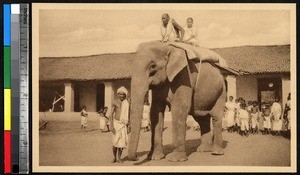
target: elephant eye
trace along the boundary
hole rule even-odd
[[[155,70],[156,66],[156,64],[152,63],[149,65],[149,71],[151,72]]]
[[[156,66],[154,64],[149,67],[152,69],[154,69]]]
[[[156,64],[153,63],[149,65],[149,74],[150,72],[149,76],[153,76],[157,71],[157,68]]]

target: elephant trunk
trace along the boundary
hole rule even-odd
[[[141,75],[134,75],[132,76],[131,89],[131,112],[130,116],[131,126],[131,132],[129,144],[128,149],[128,158],[131,160],[137,160],[137,156],[136,153],[138,146],[139,139],[141,126],[141,122],[142,118],[145,95],[149,87],[148,81],[148,77]]]

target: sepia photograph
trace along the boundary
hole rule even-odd
[[[296,4],[212,4],[189,3],[125,4],[96,4],[32,3],[32,155],[32,172],[292,172],[296,171],[296,15]]]

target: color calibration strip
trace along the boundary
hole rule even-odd
[[[11,173],[11,46],[11,14],[11,8],[10,4],[4,4],[3,9],[4,25],[3,23],[4,29],[4,173]]]
[[[19,173],[19,117],[20,119],[19,111],[20,99],[19,101],[20,91],[20,84],[19,86],[20,76],[19,74],[20,70],[19,66],[20,54],[20,4],[11,4],[11,153],[12,173]]]
[[[16,173],[27,174],[29,171],[29,130],[28,126],[29,116],[29,77],[28,73],[29,63],[29,4],[4,4],[3,7],[4,24],[3,22],[4,32],[4,173],[7,174]]]
[[[19,75],[20,79],[19,83],[20,87],[20,104],[19,108],[20,112],[19,135],[19,172],[23,174],[25,173],[29,173],[29,116],[29,4],[20,4],[20,62],[19,67],[20,65],[20,71]]]

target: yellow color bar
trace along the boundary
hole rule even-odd
[[[11,130],[11,89],[4,89],[4,130]]]

